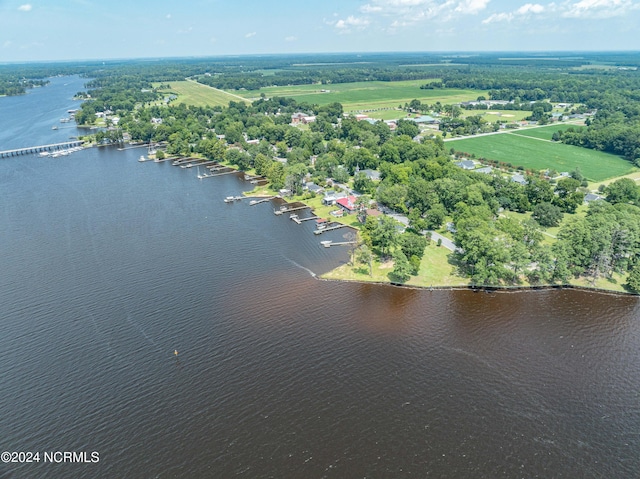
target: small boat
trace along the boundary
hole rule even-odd
[[[235,199],[235,197],[231,196],[229,196],[224,199],[224,202],[229,203],[234,201]]]
[[[53,127],[52,125],[52,130],[57,130],[58,128],[58,127],[54,125]]]
[[[146,159],[144,155],[141,155],[139,159],[138,160],[139,162],[143,162],[147,160]]]

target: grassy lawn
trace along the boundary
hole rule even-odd
[[[523,136],[523,133],[533,133],[534,129],[526,131],[518,131],[514,134],[508,133],[456,140],[452,140],[448,143],[458,151],[466,152],[477,156],[509,163],[513,165],[535,170],[542,170],[550,168],[560,172],[565,171],[571,171],[578,167],[586,178],[595,182],[632,173],[638,170],[631,163],[620,157],[606,153],[579,147]]]
[[[450,251],[443,247],[436,246],[434,242],[431,242],[425,252],[418,275],[413,277],[405,284],[413,286],[425,287],[436,286],[465,286],[469,284],[469,280],[455,275],[455,267],[450,261]],[[359,264],[354,266],[347,264],[341,266],[321,276],[326,279],[372,282],[390,282],[388,275],[393,269],[393,265],[391,261],[384,263],[375,260],[372,265],[372,275],[369,275],[368,266]]]
[[[263,88],[257,91],[246,91],[234,92],[243,97],[250,99],[258,98],[262,92],[268,97],[278,96],[294,98],[297,102],[307,102],[322,105],[334,102],[338,102],[342,104],[346,112],[385,108],[395,108],[414,99],[418,99],[424,103],[434,103],[438,101],[442,103],[453,103],[475,99],[480,95],[485,95],[486,91],[476,90],[450,89],[440,90],[424,90],[419,88],[428,80],[413,80],[409,81],[385,82],[379,81],[346,83],[323,85],[317,84],[274,87]]]
[[[169,83],[171,89],[159,90],[163,93],[168,94],[174,93],[178,96],[177,100],[174,100],[177,104],[182,103],[189,105],[200,107],[207,106],[228,106],[229,101],[242,101],[242,99],[235,95],[227,93],[221,90],[217,90],[202,84],[192,81],[173,81],[169,82],[163,82],[163,84]],[[160,83],[154,85],[154,87],[159,87]]]

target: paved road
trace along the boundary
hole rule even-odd
[[[439,238],[441,241],[441,245],[446,248],[452,251],[456,251],[458,249],[454,243],[454,242],[449,239],[446,237],[434,231],[430,231],[431,237],[432,240],[437,242]]]

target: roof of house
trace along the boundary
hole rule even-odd
[[[518,173],[514,173],[511,178],[511,180],[515,182],[523,185],[527,183],[527,182],[526,178],[522,175]]]
[[[593,193],[587,193],[584,198],[584,202],[589,202],[601,200],[603,199],[601,196]]]
[[[361,170],[361,172],[365,174],[369,179],[374,180],[379,180],[381,176],[380,172],[370,169]]]
[[[349,210],[349,211],[353,211],[355,209],[355,205],[356,197],[352,195],[350,196],[341,198],[337,200],[336,201],[336,205],[337,204]]]
[[[456,165],[464,169],[468,169],[468,170],[476,168],[475,167],[475,163],[471,160],[463,160],[455,163]]]

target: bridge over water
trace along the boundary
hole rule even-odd
[[[5,158],[22,155],[39,153],[47,151],[52,151],[80,146],[85,142],[82,140],[73,140],[64,142],[46,145],[34,146],[22,148],[0,151],[0,158]]]

